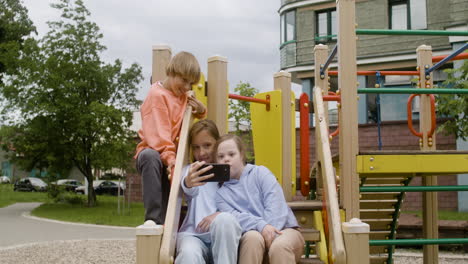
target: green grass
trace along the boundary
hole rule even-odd
[[[78,204],[60,203],[46,203],[33,210],[31,214],[35,216],[58,220],[70,222],[75,222],[92,224],[103,225],[122,226],[135,227],[142,224],[144,221],[144,209],[142,203],[131,203],[129,210],[127,203],[125,210],[122,208],[123,198],[121,198],[120,211],[120,215],[118,212],[116,196],[105,196],[97,196],[98,204],[96,207],[89,208],[82,203]],[[82,197],[86,201],[85,195],[75,195]]]
[[[440,211],[438,212],[439,220],[458,220],[467,221],[468,219],[468,212],[445,211],[444,211]],[[415,214],[419,217],[422,218],[422,211],[404,211],[401,213],[410,214]]]
[[[86,195],[81,195],[69,193],[64,193],[66,200],[74,200],[76,203],[57,203],[48,198],[47,193],[31,192],[14,192],[12,184],[0,184],[0,208],[8,206],[15,203],[26,202],[42,202],[43,204],[31,212],[32,215],[40,217],[64,221],[104,225],[136,227],[144,222],[144,209],[142,203],[131,203],[129,210],[127,204],[125,204],[125,211],[122,207],[123,199],[121,196],[120,215],[117,206],[117,197],[104,195],[102,196],[97,196],[98,206],[91,208],[85,206],[87,199]]]
[[[2,208],[18,202],[47,202],[48,200],[47,193],[41,192],[17,192],[13,191],[13,184],[0,184],[0,208]]]

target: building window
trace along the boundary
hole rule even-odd
[[[280,23],[281,31],[281,43],[283,43],[289,41],[295,40],[296,36],[295,27],[296,22],[295,19],[295,10],[284,13],[284,14],[281,15]]]
[[[427,21],[426,17],[427,13],[426,8],[426,0],[389,0],[389,25],[391,29],[427,29]]]
[[[316,42],[323,43],[328,42],[332,40],[336,40],[337,31],[336,16],[337,16],[336,9],[331,9],[327,10],[322,10],[316,13],[316,39],[315,37]]]

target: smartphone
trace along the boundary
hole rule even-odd
[[[223,164],[209,163],[201,166],[200,170],[208,166],[213,166],[213,168],[202,174],[199,176],[203,176],[208,175],[214,173],[214,176],[210,178],[203,181],[201,182],[222,182],[229,181],[230,179],[230,166],[227,164]]]

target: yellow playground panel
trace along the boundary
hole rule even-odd
[[[283,109],[282,104],[282,90],[269,91],[271,92],[260,93],[254,96],[256,98],[266,100],[268,95],[270,102],[270,108],[267,112],[265,105],[252,103],[250,105],[251,116],[255,158],[255,163],[269,168],[276,177],[279,183],[283,186],[282,163],[282,154],[283,149],[282,138],[282,128],[283,126],[281,117]],[[291,145],[292,161],[291,171],[292,179],[291,186],[293,195],[296,193],[296,182],[295,178],[296,172],[296,158],[295,154],[296,150],[296,145],[295,136],[293,136]],[[292,135],[295,135],[295,112],[291,110],[291,125]],[[291,101],[292,109],[294,109],[294,101]],[[291,98],[295,98],[293,92],[291,92]]]

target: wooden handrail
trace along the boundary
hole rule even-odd
[[[180,185],[182,177],[183,168],[188,164],[189,160],[188,155],[189,155],[188,136],[190,126],[193,120],[192,107],[188,106],[184,114],[181,131],[179,137],[180,139],[177,150],[176,161],[174,168],[168,204],[163,234],[160,251],[160,264],[167,264],[174,263],[174,255],[179,222],[182,203],[182,196],[183,192]]]
[[[321,151],[318,157],[321,163],[324,192],[324,199],[326,199],[326,207],[328,219],[331,249],[332,249],[332,258],[336,264],[346,263],[346,254],[343,237],[341,226],[341,221],[339,209],[338,195],[336,189],[335,173],[333,167],[332,158],[328,134],[328,126],[326,119],[322,94],[322,89],[319,87],[314,87],[314,105],[316,133],[319,133],[320,142],[315,143],[321,145]]]

